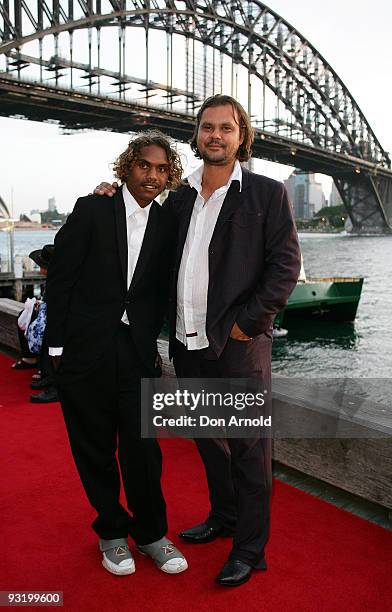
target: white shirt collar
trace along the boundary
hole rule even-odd
[[[144,208],[139,205],[133,196],[128,189],[125,183],[122,186],[122,192],[125,205],[126,213],[127,218],[136,212],[143,212],[146,214],[148,214],[150,210],[152,202],[151,202],[146,206]]]
[[[202,177],[204,169],[204,162],[198,168],[187,177],[188,182],[191,187],[196,189],[199,194],[202,188]],[[226,185],[218,189],[226,190],[230,187],[231,183],[235,180],[239,181],[240,185],[240,192],[242,189],[242,170],[240,162],[236,159],[232,173]]]

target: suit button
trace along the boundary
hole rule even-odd
[[[130,300],[125,300],[125,305],[129,305],[131,303]]]

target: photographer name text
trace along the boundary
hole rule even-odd
[[[219,418],[214,418],[207,415],[200,415],[193,417],[186,415],[182,415],[175,418],[171,417],[165,417],[161,415],[155,415],[153,418],[153,425],[156,427],[227,427],[272,427],[271,416],[265,417],[261,416],[254,418],[246,418],[233,415],[227,418],[223,417]]]

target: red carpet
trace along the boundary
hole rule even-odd
[[[89,527],[94,515],[86,500],[72,461],[58,404],[32,405],[28,401],[31,370],[16,372],[10,370],[11,359],[0,356],[1,461],[1,521],[2,533],[0,590],[63,590],[64,608],[71,611],[150,612],[214,611],[319,612],[383,611],[392,609],[391,581],[392,571],[392,534],[387,531],[275,480],[272,510],[272,531],[267,553],[269,571],[257,573],[249,583],[236,589],[226,589],[216,586],[213,581],[229,551],[230,541],[225,539],[202,546],[180,544],[188,559],[190,570],[176,576],[164,575],[146,558],[135,555],[138,571],[129,577],[112,577],[101,566],[95,535]],[[184,441],[164,440],[164,485],[168,506],[170,530],[169,536],[178,544],[177,531],[203,519],[207,510],[206,487],[200,461],[192,443]]]

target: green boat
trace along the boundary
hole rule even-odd
[[[355,319],[363,285],[363,277],[334,277],[330,278],[310,278],[305,281],[299,281],[290,296],[286,307],[276,316],[275,323],[277,327],[289,328],[305,321],[320,321],[349,322]]]

